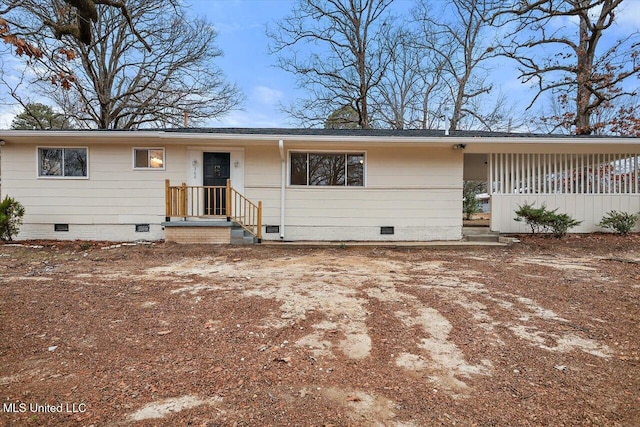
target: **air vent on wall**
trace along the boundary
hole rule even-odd
[[[54,231],[57,232],[68,232],[69,230],[69,224],[54,224]]]
[[[135,227],[135,232],[150,232],[150,225],[148,224],[136,224]]]
[[[277,225],[267,225],[266,228],[265,232],[268,233],[279,233],[279,226]]]
[[[393,235],[394,233],[394,227],[392,226],[384,226],[380,227],[380,234],[383,235]]]

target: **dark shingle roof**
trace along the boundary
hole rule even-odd
[[[636,138],[601,135],[581,135],[547,134],[481,131],[475,130],[462,130],[452,131],[447,134],[444,130],[430,129],[423,130],[417,129],[400,130],[384,129],[335,129],[313,128],[224,128],[154,128],[127,130],[121,129],[70,129],[15,131],[11,132],[60,132],[89,132],[93,133],[114,132],[120,133],[155,132],[188,134],[243,135],[288,136],[367,137],[374,137],[391,138],[395,137],[410,138],[441,138],[447,136],[457,138],[525,138],[565,139]]]
[[[313,136],[361,136],[384,137],[412,137],[433,138],[446,136],[445,131],[432,129],[419,130],[361,129],[335,129],[313,128],[169,128],[160,130],[164,132],[214,134],[263,135]],[[611,136],[581,135],[545,134],[502,132],[467,130],[450,131],[448,136],[464,138],[490,138],[508,137],[515,138],[519,137],[534,138],[538,137],[543,138],[595,138],[604,137],[611,138]]]

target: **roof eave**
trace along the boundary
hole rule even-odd
[[[620,145],[640,145],[640,138],[622,137],[548,136],[509,135],[505,136],[462,136],[450,135],[432,136],[372,135],[326,135],[275,133],[244,133],[186,132],[157,130],[147,131],[143,130],[137,131],[107,130],[102,131],[90,130],[49,130],[45,131],[11,130],[0,131],[0,138],[12,142],[21,142],[28,140],[45,138],[64,138],[70,141],[91,139],[96,143],[116,143],[120,140],[144,139],[182,142],[187,143],[211,141],[238,141],[259,143],[283,140],[287,142],[327,144],[352,143],[384,144],[433,145],[437,146],[454,144],[491,145],[521,144],[554,145],[585,145],[614,143]]]

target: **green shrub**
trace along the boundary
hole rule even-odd
[[[598,225],[601,227],[612,230],[616,233],[623,235],[629,234],[635,227],[639,217],[639,214],[632,214],[624,212],[618,212],[614,210],[607,213],[603,218]]]
[[[523,221],[530,227],[533,234],[544,231],[544,225],[548,220],[549,211],[546,208],[545,204],[538,208],[534,208],[532,204],[525,203],[524,205],[519,206],[519,209],[515,211],[516,215],[515,221],[521,222]]]
[[[463,211],[466,220],[470,220],[474,214],[481,211],[480,203],[476,197],[476,193],[471,192],[464,195],[463,204]]]
[[[24,215],[25,210],[21,203],[10,197],[6,196],[4,200],[0,204],[0,240],[5,241],[11,241],[13,237],[17,235],[22,224],[22,218]]]
[[[561,238],[567,234],[568,230],[581,224],[583,221],[578,221],[574,219],[566,213],[556,214],[554,209],[549,216],[548,221],[546,225],[547,229],[555,236],[553,237]]]
[[[556,213],[558,209],[549,211],[544,203],[540,208],[536,208],[531,204],[526,203],[520,206],[515,212],[517,216],[514,221],[523,222],[529,225],[533,234],[540,232],[551,232],[554,236],[559,238],[564,236],[572,228],[583,223],[574,219],[569,215],[565,213],[560,214]]]

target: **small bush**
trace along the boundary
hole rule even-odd
[[[560,238],[567,234],[568,230],[581,224],[583,221],[578,221],[574,219],[566,213],[556,214],[554,210],[549,217],[547,224],[547,228],[555,237]]]
[[[476,193],[470,192],[472,193],[466,193],[463,200],[463,211],[466,220],[470,220],[473,215],[481,211],[480,203],[476,197]]]
[[[598,225],[601,227],[612,230],[616,233],[623,235],[629,234],[635,227],[639,217],[639,214],[632,214],[624,212],[618,212],[614,210],[607,213],[603,218]]]
[[[5,241],[11,241],[13,237],[17,235],[22,224],[22,218],[24,215],[25,210],[21,203],[10,197],[6,196],[4,200],[0,204],[0,240]]]
[[[544,204],[539,208],[534,208],[532,204],[526,204],[519,206],[519,209],[515,211],[516,215],[515,221],[521,222],[524,221],[528,225],[529,225],[533,234],[544,231],[544,225],[548,220],[548,216],[550,212],[546,209],[546,205]]]
[[[540,232],[551,232],[554,236],[559,238],[564,236],[572,228],[583,223],[574,219],[569,215],[565,213],[560,214],[556,213],[557,209],[551,211],[547,209],[545,204],[538,208],[536,208],[531,204],[526,203],[518,208],[515,212],[517,216],[515,220],[519,222],[523,221],[530,226],[533,234]]]

